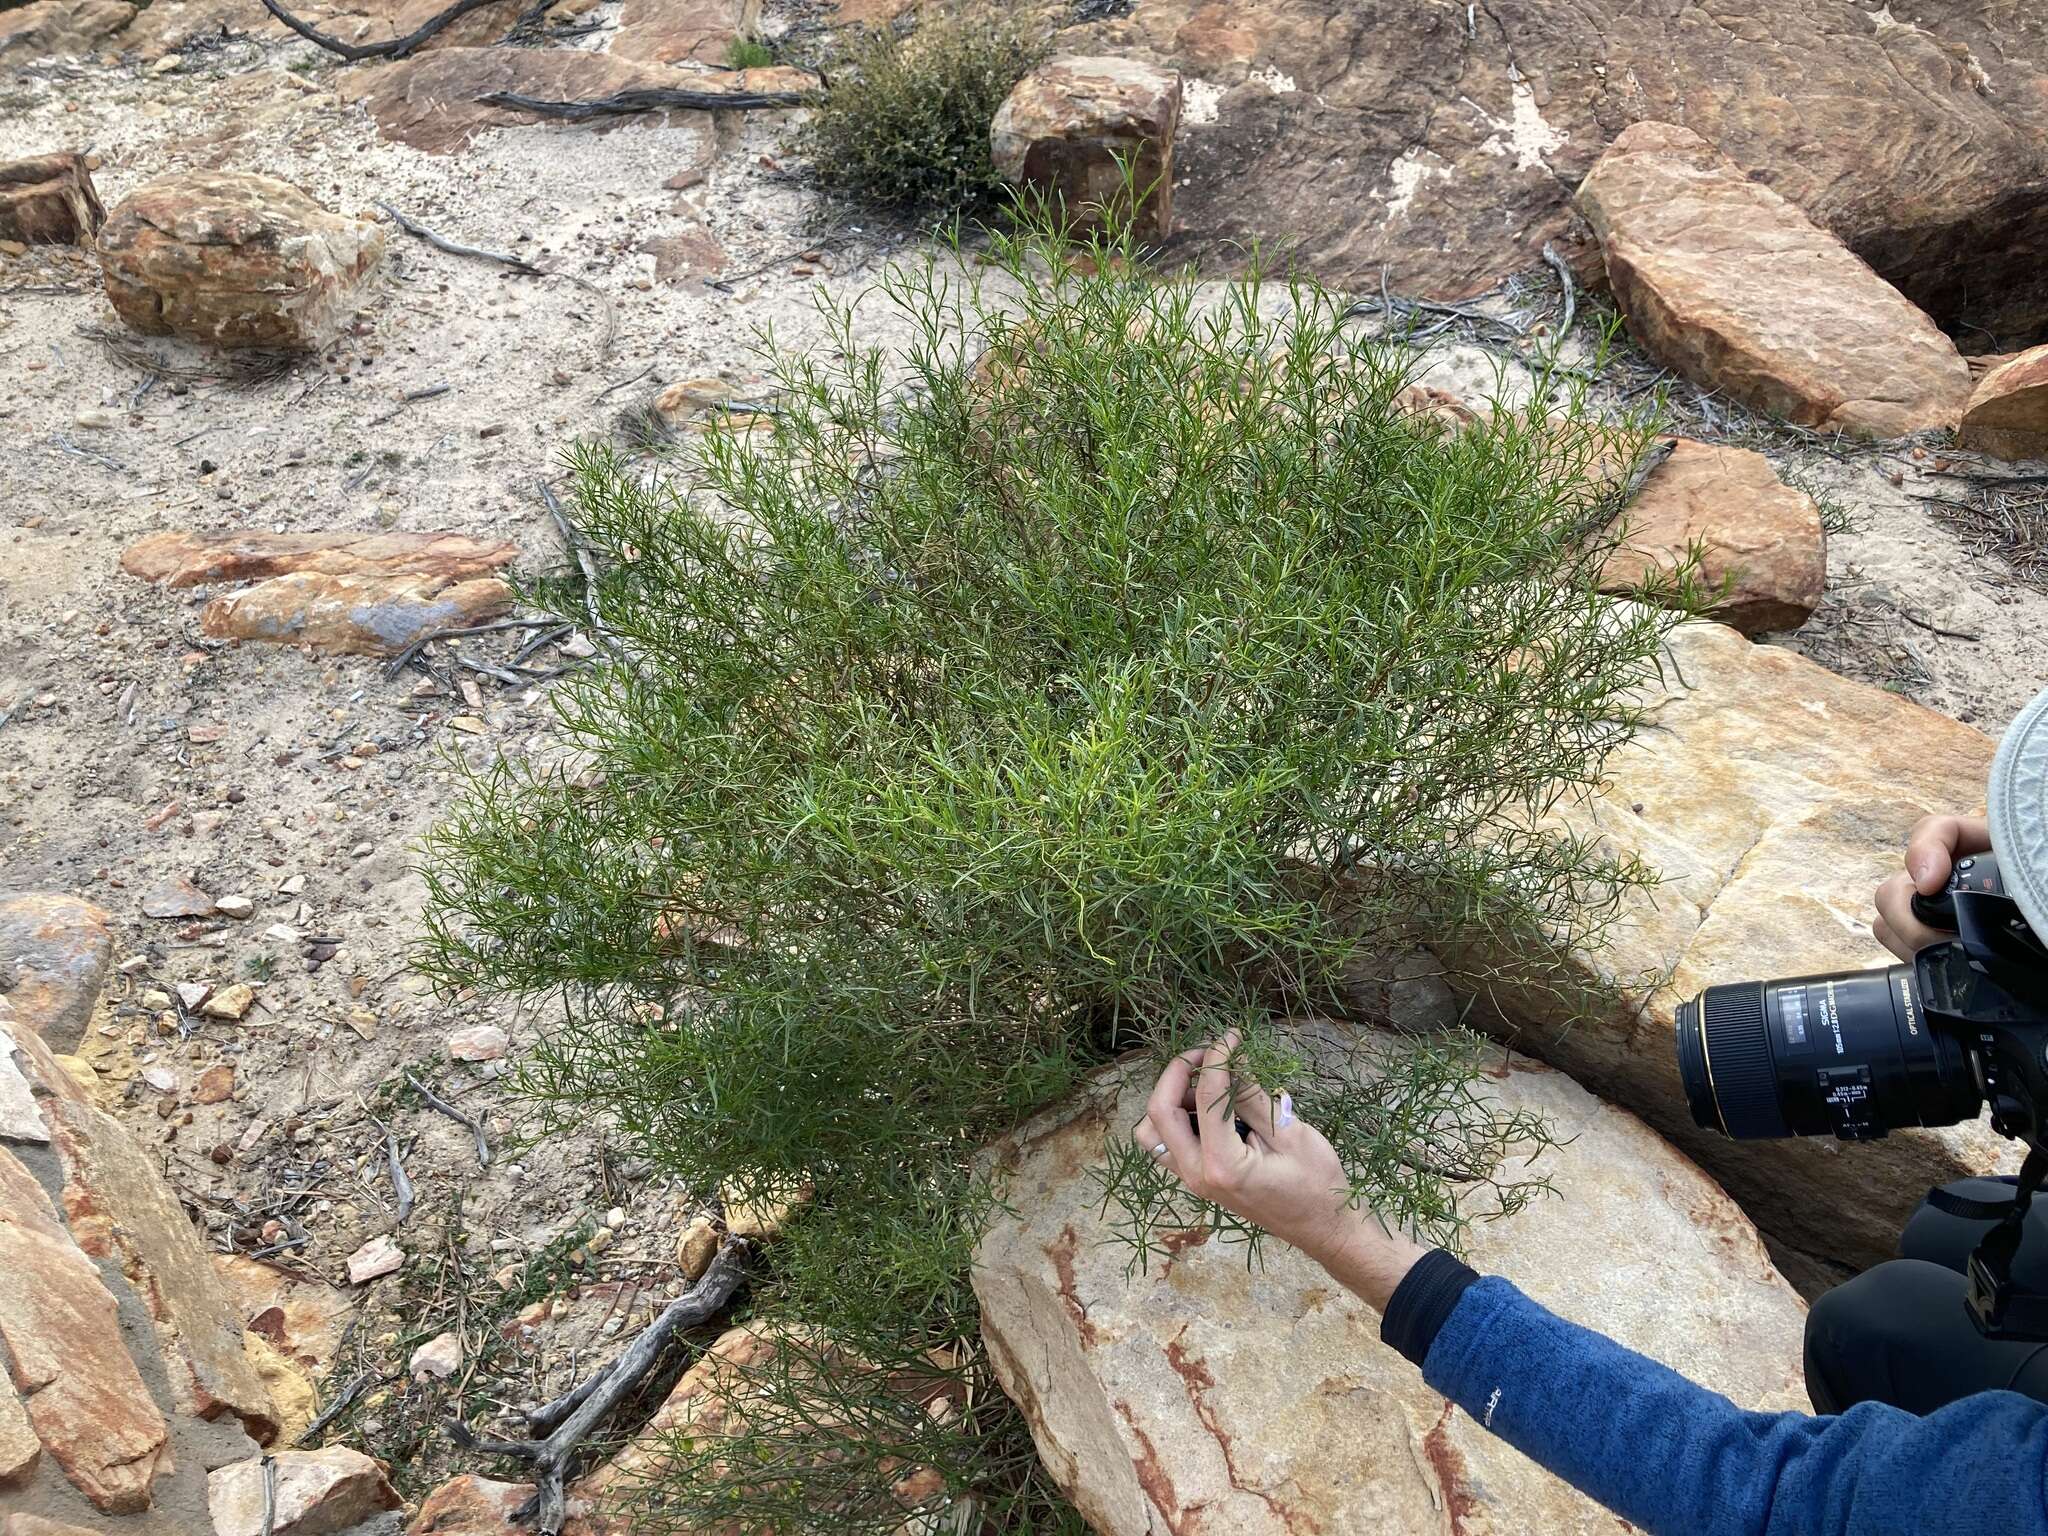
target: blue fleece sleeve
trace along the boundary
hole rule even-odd
[[[1652,1536],[1909,1536],[1951,1531],[1963,1536],[2044,1536],[2048,1531],[2048,1406],[2009,1391],[1980,1393],[1926,1416],[1866,1403],[1836,1417],[1748,1412],[1653,1361],[1553,1315],[1504,1280],[1487,1277],[1469,1288],[1432,1343],[1423,1370],[1428,1383],[1518,1450]]]

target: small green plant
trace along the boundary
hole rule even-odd
[[[520,1084],[561,1125],[605,1112],[661,1167],[745,1199],[814,1186],[751,1292],[756,1320],[783,1333],[777,1365],[735,1375],[756,1401],[741,1442],[684,1443],[637,1495],[635,1530],[885,1531],[899,1526],[907,1470],[930,1471],[926,1508],[971,1498],[989,1529],[1071,1529],[980,1349],[967,1261],[996,1195],[976,1174],[976,1150],[1125,1051],[1161,1054],[1237,1026],[1260,1078],[1287,1084],[1341,1148],[1360,1199],[1455,1244],[1480,1192],[1512,1210],[1535,1186],[1493,1182],[1506,1147],[1541,1148],[1543,1128],[1480,1093],[1480,1047],[1465,1033],[1327,1052],[1304,1047],[1283,1019],[1357,1011],[1355,982],[1391,949],[1427,937],[1476,954],[1537,929],[1562,949],[1588,941],[1648,872],[1554,829],[1545,813],[1590,787],[1642,718],[1632,690],[1652,677],[1676,610],[1614,603],[1598,591],[1619,493],[1609,468],[1641,456],[1648,420],[1600,421],[1561,377],[1466,427],[1416,413],[1409,351],[1359,334],[1342,299],[1310,283],[1205,285],[1143,270],[1127,229],[1096,236],[1077,263],[1046,216],[992,242],[984,269],[951,258],[889,273],[873,297],[908,325],[909,346],[885,355],[850,309],[825,304],[826,343],[768,359],[780,388],[772,434],[705,433],[672,478],[651,482],[604,446],[573,451],[575,509],[602,571],[591,588],[545,584],[530,596],[569,623],[597,617],[610,654],[555,696],[575,760],[485,767],[429,845],[426,968],[446,984],[559,999],[563,1012]],[[1241,1226],[1177,1199],[1112,1135],[1103,1182],[1135,1254],[1166,1221]]]
[[[738,36],[732,39],[727,51],[727,62],[729,69],[740,70],[768,67],[776,61],[774,51],[768,44],[757,38]]]
[[[275,957],[267,953],[259,953],[248,956],[244,962],[244,972],[254,980],[261,982],[267,982],[274,978],[277,970],[277,963]]]
[[[1001,185],[991,164],[990,127],[1010,89],[1044,54],[1043,38],[1026,13],[988,5],[958,4],[926,14],[907,36],[890,30],[863,31],[827,74],[830,90],[797,133],[795,147],[808,158],[818,183],[835,193],[902,212],[929,215],[986,209],[999,195]]]

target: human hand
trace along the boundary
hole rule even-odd
[[[1957,858],[1991,850],[1986,819],[1943,815],[1922,818],[1909,834],[1904,857],[1905,869],[1882,882],[1875,893],[1877,916],[1873,923],[1873,935],[1900,960],[1910,961],[1917,950],[1953,936],[1919,922],[1910,908],[1913,895],[1932,896],[1944,890]]]
[[[1334,1149],[1320,1132],[1294,1115],[1290,1094],[1282,1093],[1277,1102],[1254,1079],[1232,1073],[1230,1060],[1240,1041],[1234,1031],[1213,1044],[1181,1053],[1161,1073],[1133,1135],[1143,1151],[1165,1164],[1192,1193],[1227,1209],[1304,1252],[1377,1309],[1383,1310],[1400,1279],[1425,1250],[1351,1203],[1349,1180]]]

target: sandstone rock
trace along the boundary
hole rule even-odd
[[[1188,255],[1236,265],[1252,240],[1286,243],[1290,259],[1342,286],[1377,292],[1383,262],[1392,291],[1434,297],[1467,296],[1537,262],[1543,244],[1569,232],[1571,192],[1615,135],[1640,118],[1687,123],[1836,235],[1953,334],[2035,335],[2048,327],[2048,229],[2037,191],[2048,179],[2048,65],[2032,10],[1978,0],[1912,13],[1827,0],[1718,0],[1713,6],[1642,6],[1634,0],[1528,0],[1512,6],[1421,6],[1402,0],[1146,0],[1059,35],[1063,52],[1131,55],[1183,73],[1189,83],[1177,155],[1176,216]]]
[[[1955,425],[1969,396],[1969,371],[1951,341],[1922,313],[1823,228],[1685,127],[1643,121],[1623,132],[1581,185],[1578,202],[1600,240],[1612,289],[1634,335],[1658,358],[1703,385],[1798,424],[1878,438]]]
[[[438,1488],[424,1500],[412,1523],[406,1529],[406,1536],[523,1536],[524,1528],[514,1522],[512,1516],[534,1492],[534,1485],[497,1482],[465,1473]]]
[[[1648,475],[1626,512],[1627,539],[1606,561],[1602,574],[1603,590],[1626,593],[1651,570],[1674,570],[1696,542],[1700,547],[1699,580],[1710,588],[1729,586],[1714,616],[1746,633],[1793,629],[1806,621],[1822,598],[1826,573],[1825,534],[1819,508],[1808,495],[1783,484],[1764,456],[1743,449],[1679,439],[1664,462]]]
[[[168,334],[219,346],[315,350],[325,345],[358,305],[364,281],[380,261],[386,244],[383,230],[371,220],[334,215],[285,182],[244,172],[190,171],[162,177],[117,204],[100,236],[99,248],[107,295],[124,322],[147,334]]]
[[[401,1507],[402,1502],[389,1483],[381,1464],[348,1447],[331,1446],[315,1451],[284,1451],[275,1455],[275,1515],[271,1536],[330,1536],[384,1512]],[[208,1478],[208,1507],[217,1536],[262,1536],[264,1507],[264,1471],[258,1458],[214,1470]]]
[[[252,581],[300,572],[360,576],[428,576],[460,581],[493,573],[516,560],[519,547],[507,541],[487,541],[452,532],[410,533],[363,533],[343,532],[283,534],[241,529],[207,533],[179,530],[151,535],[128,547],[122,557],[122,569],[130,575],[173,588],[236,581]]]
[[[129,24],[137,14],[137,7],[122,0],[38,0],[12,9],[0,8],[0,57],[28,59],[89,54],[101,48],[107,40]]]
[[[1613,1531],[1613,1517],[1505,1445],[1431,1391],[1411,1365],[1379,1341],[1376,1315],[1295,1251],[1273,1242],[1258,1265],[1202,1228],[1172,1239],[1141,1274],[1103,1216],[1101,1187],[1091,1175],[1108,1137],[1124,1136],[1140,1116],[1153,1072],[1145,1061],[1108,1070],[1077,1103],[1035,1119],[992,1150],[1016,1214],[999,1216],[974,1255],[973,1280],[996,1378],[1026,1413],[1043,1462],[1092,1527],[1106,1536],[1201,1530],[1267,1536],[1307,1532],[1543,1532],[1546,1536]],[[1542,1114],[1565,1143],[1542,1159],[1558,1193],[1505,1220],[1472,1227],[1470,1260],[1483,1272],[1502,1274],[1540,1301],[1760,1411],[1805,1408],[1800,1365],[1804,1306],[1771,1266],[1753,1227],[1711,1181],[1632,1116],[1600,1103],[1561,1074],[1511,1055],[1487,1090],[1504,1106]]]
[[[346,1260],[350,1283],[358,1285],[394,1272],[402,1267],[407,1255],[389,1236],[381,1235],[364,1243]]]
[[[477,624],[506,614],[514,604],[511,588],[495,577],[453,582],[438,576],[331,575],[307,571],[277,577],[207,603],[200,624],[206,635],[287,644],[305,644],[340,653],[392,654],[433,630]]]
[[[447,1049],[450,1057],[457,1061],[480,1062],[502,1059],[509,1049],[509,1038],[503,1029],[490,1025],[476,1025],[457,1031],[449,1037]]]
[[[41,1455],[41,1443],[18,1395],[12,1387],[0,1381],[0,1487],[17,1486],[33,1476]],[[4,1528],[0,1528],[0,1536],[5,1536]]]
[[[115,1262],[139,1297],[155,1328],[176,1404],[207,1422],[230,1414],[258,1444],[269,1444],[279,1426],[268,1392],[245,1356],[241,1322],[219,1284],[198,1234],[149,1153],[115,1120],[81,1098],[51,1097],[44,1108],[64,1170],[62,1201],[72,1239],[88,1257]]]
[[[756,34],[760,20],[761,0],[625,0],[618,19],[619,31],[611,43],[610,54],[623,59],[668,65],[689,62],[723,66],[736,39]]]
[[[288,1360],[316,1375],[324,1375],[332,1362],[354,1302],[346,1290],[241,1255],[214,1254],[213,1261],[217,1277],[248,1332],[264,1338]]]
[[[2048,459],[2048,345],[2018,354],[1987,372],[1976,385],[1963,416],[1960,433],[1961,444],[2002,459]]]
[[[1664,883],[1632,903],[1596,960],[1591,979],[1618,989],[1613,1006],[1570,1020],[1556,998],[1503,983],[1490,989],[1500,1017],[1472,1020],[1561,1066],[1602,1096],[1638,1112],[1706,1168],[1774,1240],[1821,1259],[1861,1267],[1892,1256],[1903,1221],[1931,1185],[2018,1164],[2017,1153],[1980,1122],[1936,1130],[1908,1130],[1853,1147],[1829,1139],[1737,1142],[1694,1127],[1676,1075],[1673,1009],[1710,984],[1868,968],[1892,961],[1870,935],[1873,888],[1897,867],[1905,833],[1921,815],[1981,806],[1994,743],[1979,732],[1889,692],[1838,676],[1783,648],[1752,644],[1724,625],[1692,624],[1675,633],[1651,727],[1609,759],[1604,786],[1592,810],[1566,820],[1618,852],[1640,854]]]
[[[319,1394],[310,1375],[261,1334],[252,1330],[243,1332],[242,1341],[248,1365],[267,1393],[279,1426],[274,1443],[281,1446],[294,1445],[317,1415],[320,1407]]]
[[[26,1513],[15,1513],[0,1519],[0,1536],[95,1536],[97,1534],[75,1525],[57,1522]]]
[[[414,1379],[445,1379],[454,1375],[461,1366],[463,1355],[461,1338],[453,1332],[443,1332],[419,1346],[410,1357],[407,1369]]]
[[[64,895],[27,894],[0,899],[0,975],[12,975],[14,985],[6,994],[17,1025],[40,1036],[54,1051],[74,1050],[87,1025],[111,959],[113,942],[107,913],[96,905]]]
[[[448,48],[395,61],[373,63],[345,72],[339,87],[344,100],[362,102],[384,137],[436,155],[460,149],[482,130],[536,122],[533,114],[481,103],[483,96],[501,91],[551,100],[590,99],[633,89],[666,87],[716,91],[813,90],[817,78],[792,68],[693,73],[608,54],[572,49]],[[666,115],[710,142],[713,130],[706,113],[684,112]]]
[[[218,1063],[201,1073],[195,1085],[192,1096],[195,1103],[203,1105],[219,1104],[232,1098],[235,1089],[236,1075],[234,1065],[227,1063]]]
[[[757,1241],[769,1240],[775,1237],[795,1212],[812,1198],[815,1187],[807,1180],[780,1194],[771,1194],[752,1199],[743,1198],[735,1185],[729,1183],[721,1187],[721,1200],[725,1208],[725,1227],[734,1236]]]
[[[0,164],[0,238],[28,244],[91,244],[106,217],[82,154],[58,153]]]
[[[1126,172],[1117,161],[1124,160],[1141,203],[1136,232],[1141,239],[1158,240],[1170,232],[1173,190],[1173,145],[1182,106],[1182,80],[1177,73],[1125,57],[1067,57],[1046,62],[1020,81],[998,111],[991,127],[992,159],[998,175],[1060,198],[1068,216],[1084,228],[1098,220],[1100,211],[1123,199]]]
[[[0,998],[0,1140],[34,1143],[48,1143],[48,1128],[38,1107],[25,1069],[27,1064],[6,1024],[12,1013]]]
[[[132,1513],[145,1509],[168,1446],[169,1428],[123,1345],[116,1300],[93,1265],[65,1231],[41,1186],[13,1154],[0,1148],[0,1331],[14,1382],[39,1441],[73,1485],[104,1513]]]

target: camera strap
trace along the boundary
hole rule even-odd
[[[2034,1194],[2048,1177],[2048,1149],[2030,1148],[2023,1162],[2013,1195],[2001,1199],[1981,1200],[1953,1194],[1942,1188],[1930,1189],[1924,1203],[1933,1209],[1951,1216],[1972,1220],[2016,1219],[2024,1216]]]

